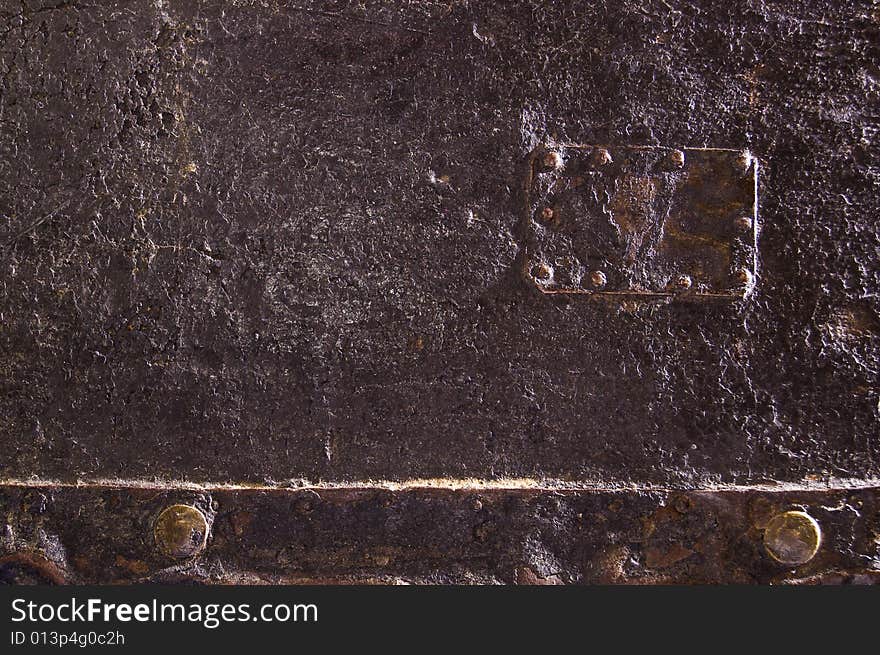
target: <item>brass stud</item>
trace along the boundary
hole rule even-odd
[[[778,562],[789,565],[800,565],[809,561],[816,555],[821,543],[821,530],[817,521],[804,511],[788,511],[773,516],[767,524],[764,533],[764,545],[769,555]]]
[[[683,151],[676,149],[670,152],[668,156],[668,161],[670,166],[674,168],[682,168],[685,163],[685,155]]]
[[[162,552],[171,557],[181,559],[193,557],[205,547],[208,534],[208,527],[207,520],[202,511],[193,506],[181,504],[175,504],[164,509],[158,517],[154,526],[154,537],[157,545]]]
[[[750,169],[752,165],[753,161],[753,157],[750,152],[746,150],[741,152],[736,158],[735,162],[737,169],[743,173],[747,173]]]
[[[752,217],[743,215],[735,219],[734,224],[739,231],[746,232],[752,229],[753,223]]]
[[[610,164],[613,160],[610,152],[605,148],[596,148],[592,154],[592,161],[595,166],[600,167]]]
[[[542,161],[545,168],[556,170],[563,168],[563,160],[560,154],[554,151],[551,151],[544,154]]]
[[[674,287],[679,290],[683,291],[691,288],[693,283],[690,275],[682,274],[677,276],[674,280]]]
[[[753,276],[752,272],[747,269],[743,267],[736,270],[735,273],[735,279],[739,285],[744,286],[750,286],[753,281]]]
[[[603,288],[607,283],[607,278],[604,272],[598,270],[590,273],[589,279],[591,284],[594,288]]]
[[[533,277],[537,280],[542,281],[548,281],[552,276],[552,269],[544,262],[537,264],[531,269],[531,273]]]
[[[540,216],[543,223],[547,223],[552,222],[555,216],[555,210],[551,207],[544,207],[541,212]]]

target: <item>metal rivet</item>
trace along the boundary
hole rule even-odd
[[[544,207],[541,212],[540,216],[542,222],[547,223],[551,222],[554,218],[555,214],[555,210],[551,207]]]
[[[685,160],[685,155],[683,151],[675,149],[670,152],[668,156],[668,161],[671,166],[675,168],[680,168],[684,166]]]
[[[154,528],[154,536],[157,545],[166,555],[180,559],[193,557],[205,547],[208,533],[208,526],[206,517],[198,508],[189,505],[177,504],[165,508],[157,518]]]
[[[735,273],[735,278],[737,282],[741,285],[747,286],[751,284],[753,280],[753,275],[748,269],[744,268],[738,268]]]
[[[747,216],[741,216],[735,219],[734,224],[737,229],[743,232],[747,232],[751,229],[753,225],[753,221],[751,217]]]
[[[592,286],[596,288],[600,288],[604,287],[607,283],[607,278],[604,272],[596,270],[590,273],[589,279]]]
[[[692,284],[692,279],[689,275],[683,274],[677,276],[674,280],[674,285],[676,289],[681,290],[686,290],[691,288]]]
[[[556,152],[552,151],[546,153],[543,157],[542,161],[545,167],[549,169],[561,169],[563,166],[563,160],[560,154]]]
[[[752,154],[748,151],[743,151],[737,156],[735,164],[738,169],[744,173],[748,172],[752,165],[753,159]]]
[[[764,542],[766,550],[772,558],[783,564],[796,565],[804,564],[813,558],[818,551],[821,541],[821,529],[816,520],[803,511],[788,511],[773,516],[767,524],[764,534]]]
[[[534,278],[538,280],[545,281],[550,279],[552,275],[552,269],[545,263],[538,263],[531,269],[531,273]]]
[[[592,154],[592,161],[594,165],[599,166],[604,166],[612,162],[612,158],[611,154],[607,149],[603,148],[596,148]]]

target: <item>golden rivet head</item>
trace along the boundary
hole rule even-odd
[[[734,224],[737,229],[744,232],[752,229],[753,225],[753,219],[749,216],[744,215],[735,219]]]
[[[592,161],[595,166],[604,166],[610,164],[613,160],[610,152],[608,149],[599,147],[593,150],[592,155]]]
[[[532,267],[531,273],[533,277],[537,280],[542,281],[548,281],[551,279],[553,272],[551,268],[547,264],[543,263],[539,263]]]
[[[746,150],[738,154],[735,161],[738,169],[744,173],[748,172],[751,169],[754,159],[751,153]]]
[[[675,168],[680,168],[684,166],[685,162],[685,154],[682,150],[675,149],[670,152],[668,156],[668,160],[670,165]]]
[[[749,286],[753,283],[754,277],[751,271],[746,268],[740,268],[735,271],[734,277],[737,283],[744,286]]]
[[[544,154],[543,159],[543,163],[546,168],[551,169],[561,169],[564,163],[562,157],[559,153],[554,151],[551,151]]]
[[[171,557],[182,559],[193,557],[205,547],[208,534],[208,528],[207,519],[201,510],[189,505],[177,504],[165,508],[158,517],[154,526],[154,535],[156,543],[162,552]]]
[[[783,564],[792,565],[799,565],[810,561],[818,551],[821,541],[821,529],[816,520],[803,511],[789,511],[774,515],[766,525],[764,536],[765,548],[772,558]]]

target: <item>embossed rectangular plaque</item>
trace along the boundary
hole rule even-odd
[[[527,273],[543,293],[656,296],[695,299],[711,298],[740,299],[752,289],[757,265],[757,160],[747,152],[723,149],[567,145],[552,148],[540,147],[533,152],[526,195]]]

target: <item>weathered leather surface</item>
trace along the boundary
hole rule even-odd
[[[106,478],[280,483],[289,480],[533,477],[619,485],[655,483],[678,486],[878,476],[878,393],[878,11],[869,1],[816,2],[368,2],[1,2],[0,10],[0,341],[0,477],[71,480]],[[609,302],[543,296],[522,277],[522,195],[529,154],[538,144],[561,142],[749,149],[760,161],[760,266],[753,294],[743,301],[708,304]]]

